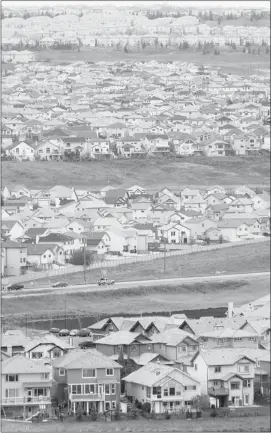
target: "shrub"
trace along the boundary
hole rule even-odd
[[[148,402],[146,402],[142,404],[142,408],[141,406],[143,412],[151,413],[150,412],[151,408],[151,404]]]
[[[98,417],[98,414],[94,411],[93,410],[90,414],[90,417],[92,421],[96,421]]]
[[[166,411],[165,418],[166,419],[170,419],[171,417],[171,415],[167,412]]]

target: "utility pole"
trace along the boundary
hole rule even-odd
[[[164,245],[164,274],[166,271],[166,239],[165,238],[163,239]]]
[[[83,248],[84,256],[84,282],[86,285],[86,241],[85,236],[83,240],[84,244],[84,250]]]
[[[65,296],[65,301],[64,299],[65,307],[65,329],[67,329],[67,305],[66,294]]]

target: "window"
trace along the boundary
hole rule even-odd
[[[111,393],[112,395],[116,394],[116,385],[115,384],[111,384]],[[142,387],[143,389],[144,391],[144,387]]]
[[[174,231],[172,231],[171,234],[171,236],[175,236],[176,232]]]
[[[65,376],[65,369],[63,368],[59,368],[59,376]]]
[[[194,351],[198,350],[197,349],[197,346],[193,345],[195,346],[191,346],[191,350]]]
[[[32,354],[31,358],[34,359],[39,359],[43,357],[43,353],[41,352],[32,352]]]
[[[110,368],[108,369],[106,369],[106,375],[109,376],[113,376],[114,374],[114,369]]]
[[[46,255],[43,255],[43,258],[46,258]]]
[[[221,367],[219,366],[215,366],[214,369],[215,374],[216,373],[220,373],[221,371]]]
[[[42,379],[49,379],[49,373],[42,373],[41,375]]]
[[[169,395],[171,396],[175,396],[175,388],[169,388]]]
[[[191,386],[193,385],[189,386],[185,386],[184,389],[187,390],[196,390],[196,386],[195,385]]]
[[[138,348],[137,345],[133,344],[132,346],[131,344],[131,351],[137,351]]]
[[[50,153],[50,148],[46,148],[46,153]]]
[[[105,384],[105,394],[108,395],[110,394],[110,385],[109,384]]]
[[[231,382],[231,389],[234,390],[239,390],[240,388],[240,382]]]
[[[19,389],[6,389],[5,392],[5,397],[8,398],[14,398],[19,397]]]
[[[214,386],[217,386],[219,384],[217,383],[219,382],[215,381],[213,382]]]
[[[243,382],[243,387],[247,388],[251,388],[251,380],[249,379],[245,379]]]
[[[83,389],[82,385],[72,385],[71,389],[71,393],[73,394],[77,394],[81,395],[83,390]]]
[[[105,409],[106,411],[110,410],[110,402],[105,402]]]
[[[153,395],[158,395],[156,396],[161,397],[161,387],[153,387]]]
[[[117,402],[113,401],[111,403],[111,409],[114,410],[116,409],[116,403]]]
[[[82,372],[82,376],[83,378],[87,378],[96,377],[96,370],[94,369],[83,369]]]
[[[18,375],[16,374],[10,374],[6,375],[6,382],[18,382]]]
[[[249,373],[250,369],[249,370],[249,365],[240,365],[239,368],[239,372],[242,373]]]
[[[95,392],[95,386],[96,388],[96,393],[97,391],[97,384],[96,386],[93,384],[86,384],[85,387],[85,394],[94,394]]]
[[[147,386],[146,393],[147,398],[151,398],[151,389],[152,388],[148,387]]]
[[[168,389],[164,389],[164,397],[166,397],[170,394],[168,394]]]

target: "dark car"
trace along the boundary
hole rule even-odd
[[[63,287],[67,287],[68,285],[68,283],[64,282],[57,282],[53,284],[52,287],[54,288]]]
[[[96,346],[96,344],[92,341],[84,341],[86,342],[79,343],[80,350],[81,349],[95,348]]]
[[[59,331],[59,336],[65,337],[63,336],[69,336],[70,335],[70,331],[66,329],[63,329]]]
[[[77,336],[82,337],[86,337],[90,336],[91,332],[88,328],[84,328],[80,330],[79,331],[77,335]]]
[[[55,334],[59,334],[60,330],[59,328],[51,328],[49,331],[50,333]]]
[[[11,284],[6,287],[7,290],[10,291],[15,291],[20,290],[24,288],[24,285],[22,284],[17,283],[15,284]]]

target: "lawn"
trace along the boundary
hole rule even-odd
[[[235,246],[218,250],[206,251],[180,256],[175,256],[166,258],[166,268],[164,273],[164,259],[156,259],[152,261],[144,262],[140,262],[108,268],[108,277],[118,281],[127,281],[151,279],[158,279],[180,277],[195,277],[216,274],[216,272],[223,272],[229,274],[238,273],[261,272],[266,272],[270,270],[270,242],[263,242],[265,243]],[[84,284],[84,275],[82,271],[74,274],[68,274],[67,278],[69,285]],[[87,283],[94,283],[101,277],[101,269],[95,269],[87,272]],[[34,281],[34,287],[47,287],[59,278],[54,278],[46,278]],[[32,287],[26,285],[28,289]]]
[[[270,69],[270,62],[269,55],[265,53],[265,47],[263,47],[260,55],[254,54],[243,53],[241,48],[235,51],[228,47],[221,47],[219,56],[215,55],[211,53],[203,55],[203,53],[195,51],[191,49],[181,53],[176,47],[168,47],[168,50],[163,49],[147,48],[139,52],[133,52],[127,53],[109,48],[89,48],[83,47],[80,53],[76,50],[44,50],[37,53],[37,59],[42,61],[46,60],[56,64],[83,61],[99,62],[102,61],[114,62],[123,61],[150,61],[154,60],[162,63],[166,63],[174,61],[211,65],[216,67],[227,68],[229,72],[243,75],[255,73],[260,63],[262,68],[266,69]]]
[[[77,433],[81,432],[100,433],[127,432],[141,433],[154,432],[160,433],[173,432],[183,433],[190,432],[270,432],[270,416],[260,416],[262,417],[231,418],[226,420],[222,419],[215,419],[181,420],[134,420],[108,423],[102,422],[83,423],[73,422],[68,422],[52,424],[29,424],[26,426],[20,423],[13,423],[5,421],[2,422],[2,433],[19,433],[27,431],[35,433]]]
[[[128,187],[135,184],[139,184],[146,188],[153,189],[158,189],[166,186],[175,189],[187,186],[204,186],[216,184],[227,186],[233,186],[245,184],[255,186],[269,187],[270,181],[270,159],[265,157],[241,158],[236,157],[214,158],[197,158],[189,157],[177,159],[173,158],[136,160],[118,160],[103,162],[98,161],[73,163],[69,162],[2,162],[2,178],[4,183],[13,186],[19,183],[29,188],[49,188],[58,184],[93,190],[103,187],[109,184],[118,187]]]
[[[25,323],[26,316],[33,322],[47,320],[44,329],[48,327],[48,321],[54,320],[65,317],[65,311],[68,318],[77,319],[87,317],[89,321],[88,325],[92,323],[91,318],[95,317],[95,321],[99,320],[102,315],[110,316],[118,314],[166,313],[187,310],[215,308],[226,306],[228,301],[233,301],[236,306],[268,294],[270,281],[268,277],[258,277],[257,282],[257,292],[255,288],[255,282],[246,277],[239,281],[231,281],[211,283],[195,283],[172,286],[140,287],[132,289],[104,290],[100,291],[62,294],[49,293],[43,296],[37,296],[2,299],[2,322],[6,329]]]

